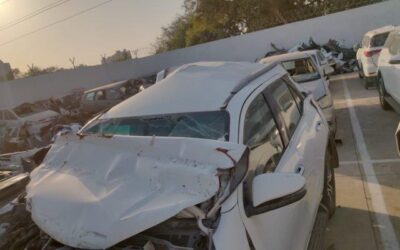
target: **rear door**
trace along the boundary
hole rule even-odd
[[[400,84],[398,84],[400,81],[400,64],[390,63],[392,57],[400,55],[400,34],[393,33],[390,37],[385,47],[382,52],[382,57],[380,60],[380,71],[384,80],[385,87],[388,92],[396,101],[400,103]]]
[[[311,96],[304,100],[300,93],[285,80],[281,79],[271,85],[249,103],[245,105],[242,126],[242,142],[248,145],[251,150],[250,154],[249,173],[243,185],[242,200],[239,194],[239,200],[242,210],[242,217],[251,242],[256,249],[306,249],[321,197],[323,182],[323,166],[325,149],[321,145],[326,145],[328,127],[321,117]],[[301,174],[306,178],[307,194],[303,199],[293,204],[265,213],[247,217],[245,209],[251,202],[250,189],[254,176],[267,172],[287,172]]]

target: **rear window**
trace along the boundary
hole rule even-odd
[[[228,140],[229,116],[226,111],[214,111],[212,112],[202,112],[175,114],[160,115],[145,117],[133,117],[106,119],[102,119],[96,120],[86,126],[83,130],[83,134],[95,134],[118,135],[145,136],[178,137],[185,137],[220,140]]]
[[[282,62],[282,66],[286,69],[295,81],[299,83],[303,83],[316,80],[320,78],[320,76],[313,63],[311,58],[301,58],[303,59],[299,59],[288,61]]]
[[[371,38],[370,47],[380,47],[384,46],[385,43],[388,37],[389,33],[389,32],[385,33],[384,33],[376,35],[375,36]]]
[[[90,92],[86,94],[85,95],[85,99],[88,101],[94,101],[95,95],[95,93],[94,92]]]

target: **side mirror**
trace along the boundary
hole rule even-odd
[[[335,70],[333,69],[334,68],[328,65],[327,65],[325,66],[324,66],[323,70],[325,75],[328,76],[334,73]]]
[[[265,174],[259,175],[253,179],[252,188],[252,204],[246,207],[246,213],[248,217],[263,213],[283,207],[301,200],[306,195],[305,183],[305,179],[301,174],[287,173],[269,173]]]
[[[396,56],[392,56],[389,61],[389,64],[400,64],[400,55],[394,55]]]

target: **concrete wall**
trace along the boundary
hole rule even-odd
[[[380,3],[303,21],[247,34],[168,52],[154,56],[110,64],[65,71],[7,82],[0,82],[0,107],[11,107],[24,103],[48,98],[52,96],[57,97],[63,96],[73,89],[80,88],[87,89],[116,81],[149,75],[168,67],[198,61],[224,60],[229,61],[252,61],[263,56],[267,51],[271,50],[270,43],[274,43],[280,47],[289,48],[302,41],[307,41],[312,36],[317,43],[325,43],[332,37],[350,48],[354,43],[359,42],[366,31],[390,24],[400,25],[400,0],[391,0]]]

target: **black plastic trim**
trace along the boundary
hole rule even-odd
[[[273,63],[269,64],[257,71],[252,74],[247,76],[240,81],[232,90],[230,94],[224,102],[222,106],[221,107],[222,110],[227,108],[228,105],[230,101],[236,93],[237,93],[250,83],[260,77],[274,68],[279,64],[276,63]]]
[[[294,203],[300,200],[306,195],[307,191],[304,186],[303,188],[296,192],[285,196],[280,198],[275,199],[264,203],[256,207],[249,205],[245,208],[246,216],[249,217],[260,214],[268,212]]]

